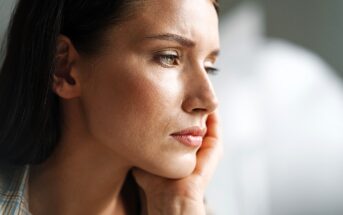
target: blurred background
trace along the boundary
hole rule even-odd
[[[218,66],[221,73],[211,78],[219,96],[225,148],[224,157],[207,192],[207,200],[214,215],[343,215],[343,59],[343,52],[343,0],[221,0],[220,30],[222,51]],[[3,37],[15,0],[0,0],[0,39]]]
[[[221,72],[212,79],[220,101],[220,112],[223,126],[225,154],[208,192],[209,201],[214,213],[220,215],[343,215],[343,209],[343,59],[343,45],[341,41],[343,37],[343,0],[223,0],[220,26],[222,47],[221,57],[218,63]]]

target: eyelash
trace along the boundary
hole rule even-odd
[[[213,75],[217,75],[219,73],[219,69],[212,67],[205,67],[206,72],[209,74]]]
[[[160,54],[155,57],[155,58],[158,62],[160,64],[164,67],[168,68],[179,65],[180,63],[180,59],[179,55],[169,54]],[[205,67],[206,72],[209,74],[213,75],[217,75],[219,71],[220,70],[214,67]],[[171,64],[163,62],[165,60],[170,60],[174,62]]]
[[[180,57],[178,55],[168,54],[159,54],[157,57],[158,62],[163,66],[168,68],[171,67],[179,65]],[[168,61],[166,60],[171,60],[174,62],[172,63],[167,63],[163,61]]]

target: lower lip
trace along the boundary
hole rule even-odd
[[[174,138],[181,143],[187,146],[192,147],[197,147],[201,146],[203,139],[201,136],[184,135],[183,135],[172,135],[173,139]]]

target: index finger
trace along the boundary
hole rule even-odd
[[[193,173],[194,174],[201,176],[204,180],[206,184],[210,180],[222,155],[223,149],[222,142],[220,139],[220,132],[219,117],[217,112],[212,114],[208,116],[207,123],[208,129],[203,141],[203,143],[197,154],[197,163],[195,169]]]
[[[217,111],[209,115],[206,122],[207,130],[206,134],[205,135],[203,143],[201,148],[203,148],[212,147],[208,144],[213,144],[217,142],[221,139],[221,130],[220,126],[219,115]],[[209,140],[213,140],[214,141],[209,141]]]

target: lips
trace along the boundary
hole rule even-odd
[[[192,147],[197,147],[201,146],[203,139],[206,133],[206,129],[202,129],[199,127],[191,127],[181,131],[171,134],[172,137],[181,143],[187,146]]]

